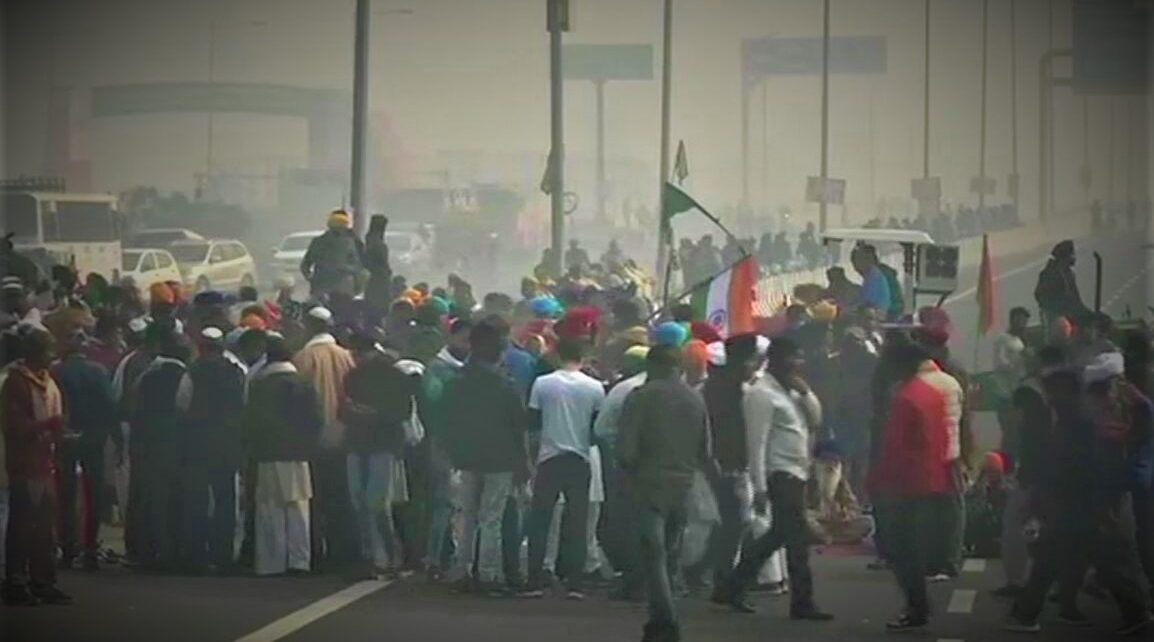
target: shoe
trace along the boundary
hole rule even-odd
[[[999,598],[1017,598],[1022,592],[1022,587],[1015,585],[1007,585],[992,591],[992,595]]]
[[[30,592],[36,599],[45,604],[52,605],[71,605],[73,601],[72,597],[60,590],[54,586],[47,586],[43,587],[34,587],[30,588]]]
[[[574,601],[582,601],[586,599],[586,595],[581,589],[571,588],[566,593],[566,599]]]
[[[790,619],[797,621],[824,622],[834,621],[834,615],[823,612],[815,608],[811,607],[812,608],[795,610],[791,609],[790,614]]]
[[[1122,636],[1140,636],[1145,634],[1154,621],[1149,616],[1144,619],[1123,626],[1116,631],[1117,635]]]
[[[541,599],[545,597],[545,592],[542,587],[535,585],[531,585],[524,588],[516,594],[516,597],[524,599]]]
[[[480,594],[492,598],[505,598],[513,596],[515,594],[508,585],[494,581],[482,581],[477,586],[476,591]]]
[[[1039,633],[1041,629],[1037,619],[1028,620],[1020,617],[1011,615],[1002,629],[1008,632],[1019,633]]]
[[[891,566],[889,562],[883,559],[879,558],[867,564],[867,570],[876,571],[887,571],[891,569]]]
[[[740,592],[730,589],[720,588],[715,589],[710,599],[713,604],[728,607],[736,613],[747,614],[753,614],[757,613],[756,607],[746,599]]]
[[[34,606],[41,604],[41,601],[30,592],[27,587],[19,586],[21,587],[4,587],[0,594],[3,603],[7,606],[19,607]]]
[[[928,625],[928,619],[923,616],[913,616],[908,614],[904,614],[896,619],[886,623],[886,631],[893,633],[899,633],[920,631],[925,629]]]
[[[1057,619],[1062,624],[1071,627],[1086,627],[1093,626],[1093,621],[1084,614],[1079,611],[1074,610],[1072,611],[1064,611],[1060,612]]]
[[[944,573],[938,573],[927,576],[926,580],[931,583],[942,583],[950,581],[954,578],[948,574]]]

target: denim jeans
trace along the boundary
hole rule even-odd
[[[677,627],[677,618],[670,579],[679,563],[681,539],[686,523],[684,501],[667,510],[649,506],[642,509],[638,517],[640,533],[641,559],[648,589],[649,609],[649,625],[655,627]]]
[[[383,569],[400,562],[400,551],[394,528],[392,506],[393,484],[396,460],[393,454],[386,452],[372,453],[349,453],[347,457],[347,474],[349,493],[359,535],[361,559]]]
[[[218,568],[228,568],[235,560],[235,539],[237,515],[236,467],[225,464],[208,464],[198,463],[187,466],[183,481],[183,501],[184,521],[182,525],[185,559],[193,568],[203,568],[209,560]]]
[[[435,443],[431,445],[431,462],[427,492],[429,507],[428,541],[426,545],[426,563],[432,568],[441,568],[445,560],[452,554],[446,551],[457,538],[450,530],[454,522],[453,518],[459,508],[453,490],[453,473],[447,457]]]
[[[713,528],[709,538],[705,561],[713,565],[715,585],[720,585],[732,572],[742,538],[748,529],[751,508],[747,488],[749,484],[747,473],[725,473],[712,481],[721,522]]]
[[[458,549],[458,556],[450,575],[454,580],[466,577],[476,561],[477,572],[476,579],[483,581],[500,581],[502,573],[502,521],[508,498],[512,491],[513,473],[481,473],[462,471],[462,492],[463,524],[461,545]]]
[[[770,530],[756,540],[742,552],[741,560],[732,573],[730,582],[733,590],[740,592],[754,582],[760,569],[781,548],[785,547],[788,572],[791,584],[791,611],[804,612],[814,608],[812,575],[810,567],[810,534],[805,511],[805,497],[806,481],[784,472],[774,472],[769,476],[768,485],[772,522]]]

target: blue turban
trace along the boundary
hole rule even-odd
[[[556,319],[560,317],[562,313],[562,306],[555,298],[548,296],[541,296],[533,299],[530,303],[530,307],[534,316],[541,319]]]
[[[690,332],[684,325],[679,323],[670,321],[661,324],[654,329],[653,334],[653,341],[654,345],[669,346],[680,348],[690,339]]]

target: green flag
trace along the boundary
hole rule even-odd
[[[693,209],[698,209],[711,219],[713,219],[712,215],[708,214],[695,200],[680,189],[670,183],[666,182],[664,186],[664,193],[662,217],[666,220],[671,219],[677,215]]]

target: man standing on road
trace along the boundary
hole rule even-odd
[[[884,504],[887,523],[887,553],[906,601],[906,610],[901,616],[886,625],[890,631],[916,630],[927,626],[930,609],[926,580],[930,554],[936,530],[933,526],[936,498],[952,488],[951,469],[945,458],[949,442],[950,421],[946,400],[938,389],[919,375],[932,362],[925,349],[915,344],[902,344],[888,348],[892,374],[899,383],[890,404],[880,442],[879,457],[870,475],[870,490],[876,504]]]
[[[349,497],[346,460],[341,445],[339,410],[345,394],[345,378],[355,366],[354,358],[348,350],[338,344],[332,333],[333,314],[325,307],[314,307],[306,314],[306,331],[311,338],[294,358],[293,362],[300,374],[312,383],[320,402],[325,422],[321,437],[321,446],[316,453],[311,472],[316,490],[313,506],[317,523],[313,525],[313,555],[339,567],[354,562],[357,556],[354,535],[356,531]]]
[[[545,587],[543,569],[552,515],[559,497],[563,494],[565,501],[561,527],[559,556],[567,568],[557,570],[567,583],[569,598],[583,599],[581,583],[587,550],[585,544],[590,485],[590,454],[594,422],[605,398],[604,388],[599,381],[582,372],[585,344],[583,338],[565,337],[560,340],[557,349],[560,365],[557,371],[537,379],[530,393],[531,424],[539,436],[537,471],[533,486],[533,495],[527,527],[529,542],[528,572],[530,585],[525,597],[539,597]]]
[[[69,337],[63,347],[63,358],[53,368],[52,373],[63,396],[69,430],[79,435],[78,439],[62,443],[57,453],[62,507],[75,507],[78,490],[86,508],[84,523],[77,529],[75,510],[62,510],[60,516],[60,537],[63,563],[71,566],[78,552],[82,552],[82,567],[92,572],[98,568],[98,530],[104,511],[104,480],[105,446],[110,438],[116,444],[118,453],[123,454],[123,440],[109,375],[103,366],[89,359],[84,352],[88,336],[78,330]],[[82,481],[76,474],[77,463],[83,470]],[[79,535],[82,551],[78,551],[77,541]]]
[[[236,480],[241,461],[240,417],[245,403],[245,370],[226,355],[223,330],[209,326],[201,331],[200,356],[189,368],[178,390],[177,403],[183,413],[181,448],[184,462],[183,486],[184,520],[182,528],[184,542],[183,553],[189,571],[197,573],[205,571],[209,562],[218,574],[230,573],[234,563],[234,544],[236,525]]]
[[[743,552],[741,561],[714,597],[715,602],[728,604],[738,612],[751,613],[756,610],[745,600],[745,591],[763,565],[776,551],[784,546],[791,585],[790,619],[827,622],[834,617],[822,611],[815,605],[812,574],[809,563],[810,533],[806,516],[805,490],[810,470],[812,433],[821,423],[821,404],[801,375],[804,362],[801,347],[788,338],[777,338],[769,345],[767,372],[749,387],[744,397],[743,406],[747,428],[747,442],[750,476],[755,490],[754,510],[762,515],[772,506],[772,528]]]
[[[527,436],[528,419],[522,398],[512,381],[500,368],[507,327],[491,318],[474,326],[470,335],[470,356],[458,377],[447,382],[444,393],[445,410],[443,443],[455,468],[462,471],[463,536],[450,577],[462,590],[504,594],[511,588],[501,583],[502,521],[508,498],[514,491],[515,485],[527,483],[530,469]],[[476,561],[477,575],[469,577]]]
[[[681,536],[686,524],[686,505],[695,474],[711,461],[708,416],[701,396],[680,379],[678,350],[670,346],[657,346],[649,351],[647,358],[647,382],[627,397],[622,413],[616,451],[617,459],[638,504],[640,522],[642,558],[649,592],[649,620],[644,627],[643,642],[675,642],[681,638],[672,592],[669,569],[678,563]]]
[[[12,366],[0,392],[0,424],[3,428],[10,507],[5,545],[7,550],[5,576],[0,596],[7,606],[29,606],[41,603],[70,604],[72,599],[56,587],[54,522],[57,510],[55,484],[53,477],[55,464],[54,449],[59,442],[64,427],[62,394],[48,371],[52,355],[52,337],[45,331],[26,328],[19,342],[22,359]]]
[[[1012,395],[1027,374],[1027,347],[1025,341],[1025,335],[1031,316],[1029,311],[1022,307],[1015,307],[1010,311],[1008,332],[996,337],[994,347],[994,367],[997,374],[999,403],[997,414],[1002,432],[1001,452],[1017,458],[1020,440],[1019,427],[1014,419],[1013,412]]]

